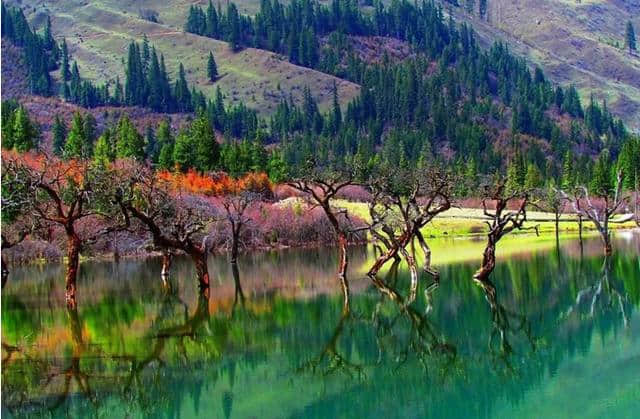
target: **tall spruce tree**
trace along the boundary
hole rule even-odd
[[[207,74],[210,81],[211,82],[215,82],[215,81],[218,77],[218,72],[217,65],[215,61],[214,57],[211,51],[210,51],[208,59],[207,68]]]
[[[86,145],[87,141],[85,136],[84,127],[84,118],[80,112],[75,112],[72,121],[68,136],[64,147],[63,154],[64,158],[68,159],[87,158],[86,152],[88,148]]]
[[[53,151],[55,155],[62,156],[64,149],[67,133],[67,127],[64,121],[59,114],[56,114],[52,128],[53,140]]]
[[[625,38],[625,43],[630,52],[636,50],[637,48],[636,43],[636,39],[634,27],[632,22],[628,21],[626,25]]]
[[[19,106],[15,111],[13,119],[13,130],[12,128],[13,139],[12,143],[16,151],[21,152],[27,152],[36,146],[38,133],[36,127],[30,119],[26,110],[23,106]]]

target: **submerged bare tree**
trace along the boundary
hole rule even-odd
[[[409,304],[415,299],[418,283],[418,273],[415,252],[407,250],[407,246],[416,238],[426,258],[422,269],[438,282],[439,274],[431,265],[431,251],[421,231],[429,223],[439,214],[451,208],[451,202],[453,181],[448,174],[435,168],[422,171],[397,171],[381,175],[370,184],[372,198],[369,204],[369,213],[371,217],[370,233],[384,249],[374,262],[367,274],[374,281],[381,268],[392,259],[397,260],[401,257],[407,261],[411,276],[410,294],[407,300]]]
[[[353,170],[317,167],[312,165],[303,175],[288,183],[288,185],[303,193],[305,198],[310,203],[311,208],[320,207],[324,212],[335,233],[338,246],[339,265],[337,274],[343,293],[343,311],[348,313],[350,292],[347,276],[348,260],[347,246],[351,238],[366,230],[366,227],[356,226],[352,221],[346,209],[335,206],[335,200],[341,190],[356,183]]]
[[[103,235],[126,228],[128,223],[121,217],[111,201],[114,188],[110,173],[104,167],[96,167],[85,161],[62,161],[53,156],[24,154],[3,156],[3,195],[12,197],[16,200],[12,205],[19,203],[22,214],[36,220],[41,227],[54,226],[63,229],[67,242],[67,254],[65,280],[67,305],[72,308],[76,306],[76,281],[79,265],[79,257],[84,245],[93,242]]]
[[[212,205],[203,197],[187,193],[171,186],[165,180],[161,179],[148,167],[135,163],[130,163],[130,165],[120,168],[120,173],[126,177],[125,185],[117,195],[116,200],[123,214],[128,218],[135,219],[150,235],[154,246],[163,252],[163,273],[168,272],[172,250],[185,252],[195,264],[197,280],[201,289],[209,288],[210,278],[206,260],[210,249],[210,241],[207,233],[209,225],[217,218]]]
[[[487,243],[484,252],[481,266],[476,272],[473,277],[476,281],[483,282],[488,281],[490,275],[494,270],[496,262],[496,247],[498,242],[506,235],[515,230],[521,230],[525,229],[524,224],[526,220],[526,208],[529,201],[529,194],[525,192],[517,192],[507,193],[505,190],[505,184],[503,180],[499,180],[490,185],[485,186],[485,195],[482,200],[483,213],[488,219],[486,222],[488,226]],[[508,210],[509,203],[516,206],[515,210]],[[495,206],[494,210],[489,208]],[[537,227],[533,227],[537,231]]]
[[[246,190],[220,197],[220,201],[225,213],[225,219],[229,227],[229,231],[230,263],[236,264],[242,235],[245,229],[253,220],[247,214],[249,210],[256,206],[260,205],[264,197],[264,194]]]
[[[616,171],[616,179],[612,189],[605,187],[600,187],[596,194],[597,200],[593,199],[587,187],[581,186],[576,188],[575,192],[571,197],[564,191],[560,191],[564,198],[570,201],[576,214],[591,221],[594,225],[599,233],[603,242],[605,255],[612,255],[612,250],[610,223],[620,223],[632,220],[635,216],[632,214],[614,221],[613,217],[628,206],[629,197],[623,193],[623,175],[621,170]]]
[[[567,209],[569,203],[565,196],[564,197],[560,190],[552,186],[550,186],[536,192],[536,201],[531,203],[533,206],[538,208],[543,211],[552,213],[554,216],[554,222],[556,243],[559,243],[559,227],[560,219]]]

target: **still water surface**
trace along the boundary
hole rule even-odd
[[[223,257],[212,257],[208,263],[214,279],[209,298],[198,294],[190,262],[179,258],[174,264],[169,288],[162,284],[158,259],[82,264],[77,312],[65,309],[61,266],[53,265],[16,269],[2,293],[2,417],[107,417],[228,418],[503,417],[635,417],[640,410],[640,235],[623,232],[616,240],[616,254],[605,261],[598,241],[587,241],[582,252],[577,242],[566,239],[558,250],[552,244],[520,245],[526,241],[509,241],[492,278],[497,290],[497,300],[487,299],[483,291],[471,281],[483,244],[457,240],[433,242],[434,256],[442,277],[439,288],[428,287],[430,280],[424,276],[417,301],[406,310],[384,297],[362,276],[373,255],[369,248],[352,248],[350,272],[353,291],[351,315],[342,316],[339,289],[333,273],[337,262],[332,249],[296,250],[252,254],[241,259],[235,272]],[[385,272],[387,282],[406,295],[408,289],[406,268]]]

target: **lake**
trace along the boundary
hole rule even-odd
[[[511,237],[500,243],[499,262],[491,278],[497,293],[493,299],[470,279],[478,266],[484,243],[468,239],[432,240],[435,266],[442,272],[439,287],[423,274],[416,302],[406,308],[384,297],[364,275],[374,253],[370,247],[352,247],[349,275],[352,291],[350,315],[342,316],[342,298],[335,274],[337,262],[334,249],[288,250],[256,253],[242,257],[235,271],[223,255],[209,258],[212,285],[209,296],[199,294],[190,260],[176,258],[168,284],[160,280],[160,259],[122,260],[118,263],[90,261],[81,265],[77,311],[66,310],[61,266],[54,264],[15,268],[2,294],[2,417],[56,417],[279,418],[284,417],[335,418],[445,417],[449,418],[578,417],[634,417],[640,410],[640,233],[622,232],[616,234],[614,255],[605,260],[599,240],[588,238],[582,247],[573,239],[563,239],[558,249],[551,238]],[[409,289],[407,268],[401,265],[381,273],[387,283],[405,296]]]

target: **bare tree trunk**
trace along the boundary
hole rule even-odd
[[[348,281],[346,275],[348,266],[347,243],[347,236],[343,233],[338,233],[339,256],[339,260],[338,279],[339,279],[343,294],[343,313],[349,313],[349,306],[350,294]]]
[[[65,296],[67,307],[74,310],[77,306],[76,299],[76,284],[79,262],[79,255],[81,247],[81,242],[77,234],[73,231],[68,232],[67,266],[65,278],[66,290]]]
[[[237,231],[235,227],[232,226],[232,235],[231,256],[231,262],[232,264],[237,262],[238,252],[239,254],[239,231]]]
[[[242,306],[244,306],[245,302],[245,297],[242,288],[241,284],[239,271],[237,263],[232,263],[232,272],[234,280],[235,290],[234,302],[233,307],[235,308],[239,299]]]
[[[483,283],[488,281],[490,275],[495,268],[496,260],[495,250],[496,246],[493,240],[489,240],[484,252],[483,257],[482,264],[479,270],[474,274],[473,278]]]
[[[210,280],[208,270],[207,262],[206,257],[205,251],[195,250],[190,253],[191,258],[194,262],[196,269],[196,273],[199,284],[200,289],[208,289]]]
[[[3,289],[8,279],[9,272],[8,267],[4,259],[5,258],[1,258],[1,272],[2,287]]]
[[[119,262],[120,257],[118,249],[118,233],[119,232],[115,231],[113,233],[113,254],[114,260],[116,263]]]
[[[555,233],[556,243],[558,246],[559,242],[559,216],[560,216],[556,211],[555,216]]]
[[[611,256],[613,252],[612,249],[611,236],[610,232],[608,232],[602,235],[602,236],[604,244],[604,251],[606,256]]]
[[[405,305],[409,305],[412,304],[416,297],[418,285],[418,277],[416,265],[414,257],[405,249],[401,248],[400,250],[406,260],[409,267],[411,280],[409,296],[405,302]]]
[[[432,268],[431,263],[431,251],[422,234],[418,229],[416,232],[416,236],[424,254],[425,259],[424,264],[423,270],[429,274],[433,277],[435,282],[439,282],[440,275],[438,271]]]
[[[161,278],[165,286],[168,282],[169,275],[172,262],[172,255],[169,249],[168,249],[164,248],[162,254],[162,263]]]

